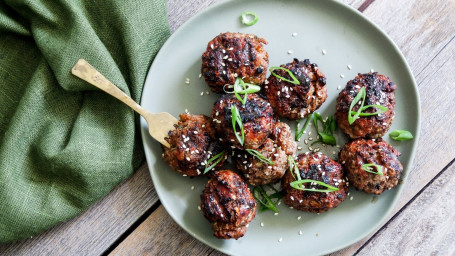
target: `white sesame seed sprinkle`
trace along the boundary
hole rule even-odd
[[[341,88],[341,86],[339,86],[338,85],[337,90],[340,90]]]
[[[347,67],[350,71],[352,68],[353,67],[349,64],[348,63]]]
[[[201,72],[199,75],[199,78],[203,77],[202,76]]]
[[[326,55],[326,50],[324,48],[322,51],[323,56],[324,55]]]
[[[204,92],[201,92],[200,95],[203,96],[204,94]]]
[[[277,241],[282,242],[283,238],[281,238]]]
[[[260,226],[263,227],[264,225],[263,221],[262,223],[261,221]]]
[[[194,190],[196,188],[193,186],[191,186],[191,190]]]
[[[371,71],[373,74],[374,70],[375,69],[370,69],[370,73]]]
[[[293,53],[293,51],[292,50],[288,50],[287,52],[289,55]]]
[[[303,233],[300,229],[299,234],[300,235],[304,234]]]
[[[199,205],[198,208],[199,212],[201,209],[201,207]]]
[[[353,200],[354,197],[352,196],[351,195],[350,200]]]
[[[340,74],[340,78],[344,78],[344,74]]]
[[[299,216],[298,215],[297,220],[300,220],[301,218],[301,216]]]
[[[295,37],[299,34],[295,32],[293,34],[292,32],[292,37]]]

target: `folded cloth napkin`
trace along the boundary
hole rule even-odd
[[[0,4],[0,243],[6,243],[35,235],[80,213],[106,194],[117,184],[131,175],[144,159],[138,130],[138,117],[127,107],[112,97],[70,74],[71,68],[79,58],[84,58],[133,99],[139,101],[147,71],[155,55],[169,35],[165,0],[55,0],[51,1],[3,0]]]

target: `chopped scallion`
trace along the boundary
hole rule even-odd
[[[225,156],[225,151],[222,151],[208,160],[206,164],[205,170],[204,170],[203,174],[205,174],[216,166]]]
[[[245,137],[243,124],[242,121],[240,113],[238,109],[235,105],[232,105],[231,108],[231,114],[233,130],[236,137],[239,143],[243,146],[244,142],[244,137]],[[238,134],[237,129],[237,125],[240,129],[240,135]]]
[[[251,11],[246,11],[241,14],[241,21],[244,25],[251,26],[255,24],[258,20],[259,18],[257,14]]]
[[[413,139],[413,136],[411,132],[406,130],[396,130],[392,132],[388,135],[394,140],[402,141],[406,140],[410,140]]]
[[[271,159],[265,157],[259,152],[255,150],[251,149],[246,149],[247,152],[252,155],[259,159],[260,161],[265,163],[269,165],[274,165],[274,162],[270,160]]]
[[[276,192],[272,194],[269,197],[266,192],[262,186],[257,186],[253,188],[253,195],[257,201],[261,204],[261,211],[271,210],[277,213],[279,212],[279,211],[276,205],[278,201],[282,198],[282,192],[278,191],[275,190],[277,189],[274,189]],[[271,198],[275,198],[278,199],[274,202]]]
[[[296,128],[295,137],[295,141],[298,141],[300,139],[307,127],[310,122],[311,118],[313,117],[313,113],[308,116],[303,127],[299,132],[298,127],[300,123],[301,119],[297,121]]]
[[[337,188],[320,181],[308,179],[303,179],[305,180],[301,180],[295,181],[290,183],[290,186],[296,189],[301,190],[315,192],[332,192],[340,190]],[[327,189],[310,188],[306,188],[303,184],[306,183],[311,183],[311,185],[319,185],[324,187]]]
[[[299,81],[290,70],[282,67],[272,67],[269,69],[272,75],[282,80],[286,81],[290,83],[299,85],[300,83]],[[292,81],[288,79],[278,75],[273,71],[277,70],[277,69],[286,71],[293,80]]]
[[[361,166],[364,171],[379,175],[384,175],[383,172],[383,167],[380,165],[369,163],[368,164],[364,164]],[[374,171],[372,167],[375,167],[376,169],[376,171]]]

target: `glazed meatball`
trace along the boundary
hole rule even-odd
[[[234,84],[237,77],[242,78],[245,82],[259,85],[264,83],[266,76],[269,61],[268,54],[265,50],[263,44],[267,44],[267,41],[252,34],[233,33],[227,32],[219,35],[209,42],[206,50],[202,56],[202,65],[201,72],[205,80],[213,92],[219,93],[223,93],[223,87],[227,84]]]
[[[270,102],[276,114],[281,117],[286,117],[293,120],[302,118],[312,113],[324,103],[327,97],[326,79],[324,74],[320,70],[317,64],[313,63],[311,64],[309,60],[300,61],[295,58],[293,62],[281,66],[291,71],[298,80],[300,84],[297,85],[283,80],[271,74],[267,80],[264,90],[266,96]],[[272,72],[291,81],[293,80],[286,70],[277,69]]]
[[[235,154],[235,161],[237,169],[243,172],[247,182],[253,186],[267,184],[275,182],[281,179],[288,167],[287,159],[289,155],[294,155],[296,151],[296,143],[293,138],[289,127],[286,123],[278,122],[273,132],[270,137],[266,139],[265,143],[257,149],[260,154],[273,162],[273,166],[260,160],[256,157],[246,151],[237,150]]]
[[[367,193],[380,194],[385,190],[393,188],[397,185],[403,169],[402,165],[398,159],[401,154],[398,150],[394,149],[390,144],[381,139],[358,139],[345,144],[340,152],[340,161],[346,171],[347,178],[354,187]],[[382,166],[383,175],[368,172],[363,169],[362,165],[370,163]],[[373,170],[377,171],[375,167]]]
[[[370,73],[366,74],[359,74],[353,80],[349,81],[344,89],[340,93],[337,99],[336,112],[335,116],[340,129],[352,139],[361,138],[381,138],[388,130],[394,117],[395,94],[396,84],[391,81],[388,77],[377,73],[378,72]],[[361,116],[351,125],[349,124],[348,117],[349,110],[351,103],[358,93],[361,87],[365,87],[366,95],[364,106],[371,105],[379,105],[389,108],[386,112],[378,115],[366,116]],[[378,108],[369,108],[361,112],[372,113],[377,112]],[[356,104],[352,110],[354,111],[358,111],[360,104]]]
[[[246,184],[239,175],[229,170],[222,170],[214,174],[208,182],[201,196],[201,209],[205,217],[211,222],[215,237],[223,239],[228,239],[232,238],[237,239],[243,236],[247,229],[246,225],[255,217],[256,211],[256,203],[251,192]]]
[[[214,126],[216,131],[222,140],[228,144],[233,148],[244,149],[258,149],[272,132],[275,124],[273,110],[269,103],[255,94],[249,94],[245,106],[232,94],[225,94],[218,98],[215,104],[211,114]],[[232,120],[231,106],[236,106],[239,111],[244,129],[244,144],[242,146],[236,137],[233,129]],[[236,131],[240,134],[240,129],[237,125]]]
[[[209,118],[203,115],[199,115],[181,114],[179,122],[175,125],[176,129],[169,131],[169,135],[165,140],[170,144],[169,148],[162,146],[164,152],[162,156],[165,162],[171,166],[171,168],[185,176],[197,176],[203,174],[208,159],[217,154],[223,151],[222,145],[215,136],[215,131]],[[213,169],[220,168],[223,164],[225,159],[222,159]]]
[[[323,182],[331,186],[338,188],[338,191],[328,192],[319,192],[307,191],[296,189],[290,186],[290,183],[297,179],[297,175],[288,171],[285,175],[282,181],[282,186],[285,193],[283,199],[284,203],[296,209],[304,211],[317,213],[324,212],[336,207],[346,198],[348,191],[348,186],[345,180],[343,170],[340,164],[320,153],[306,153],[298,156],[295,162],[299,170],[301,180],[308,179]],[[306,188],[326,189],[325,187],[314,183],[304,183]]]

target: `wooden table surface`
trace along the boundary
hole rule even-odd
[[[400,48],[410,65],[416,80],[421,100],[422,119],[421,134],[415,158],[402,194],[393,213],[382,227],[361,241],[333,254],[336,255],[455,255],[455,188],[455,164],[455,118],[453,108],[455,100],[455,0],[342,0],[357,9],[384,30]],[[59,225],[36,237],[12,244],[0,245],[0,255],[195,255],[224,255],[196,240],[180,228],[171,218],[160,203],[152,183],[147,166],[144,164],[131,178],[118,186],[109,194],[78,217]],[[168,0],[168,15],[172,33],[189,18],[218,0]]]

